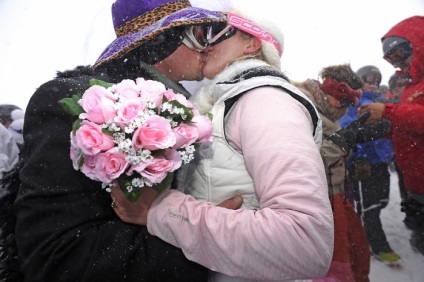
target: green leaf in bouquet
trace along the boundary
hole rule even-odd
[[[167,111],[160,113],[160,115],[166,118],[172,119],[174,121],[179,123],[182,122],[190,122],[194,116],[193,111],[192,109],[187,107],[175,100],[170,101],[169,102],[164,95],[163,102],[163,103],[167,102],[173,106],[174,107],[178,108],[183,109],[184,113],[182,115],[178,114],[174,113],[172,114],[168,111]],[[182,116],[183,115],[185,116],[183,120]]]
[[[124,189],[122,189],[124,194],[128,201],[132,202],[132,203],[136,202],[141,195],[140,189],[135,189],[130,192],[128,190]]]
[[[83,156],[82,156],[78,159],[77,164],[79,169],[83,166],[84,162],[85,161]]]
[[[159,193],[169,188],[171,185],[174,175],[174,173],[173,172],[169,172],[163,181],[160,183],[153,185],[152,188]]]
[[[72,134],[75,135],[77,130],[80,128],[82,121],[81,119],[76,119],[78,120],[75,120],[72,126]]]
[[[96,85],[106,88],[106,89],[114,85],[115,84],[111,83],[97,79],[91,78],[93,79],[90,79],[89,83],[91,86]]]
[[[83,109],[78,103],[82,96],[80,94],[76,94],[69,98],[64,98],[58,101],[59,105],[67,112],[73,116],[77,116],[85,111]]]
[[[185,106],[178,102],[179,101],[174,100],[169,103],[175,107],[184,109],[184,115],[186,116],[185,121],[191,121],[194,115],[193,116],[193,111],[192,109]]]
[[[116,131],[113,131],[106,128],[102,128],[102,133],[106,134],[107,135],[113,136],[114,133],[116,133]]]
[[[133,203],[137,201],[137,200],[141,195],[140,190],[139,188],[133,189],[132,188],[130,193],[128,190],[130,190],[127,188],[132,186],[131,180],[132,179],[126,176],[122,175],[117,179],[117,180],[121,189],[123,192],[128,201],[129,201]]]
[[[133,203],[135,202],[140,198],[141,194],[141,189],[145,189],[143,187],[141,188],[134,188],[130,189],[131,191],[130,193],[127,188],[132,186],[131,179],[131,178],[127,176],[121,175],[117,180],[121,189],[123,192],[128,201],[129,201]],[[161,183],[153,185],[151,188],[155,190],[155,191],[159,193],[169,188],[171,185],[174,175],[174,173],[168,173],[164,180]]]

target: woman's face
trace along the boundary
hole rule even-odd
[[[205,51],[206,55],[206,61],[205,65],[203,69],[203,76],[209,79],[212,79],[218,74],[224,70],[226,66],[238,59],[249,53],[252,53],[249,48],[255,39],[252,37],[243,35],[240,31],[237,31],[235,35],[213,46],[207,47]]]

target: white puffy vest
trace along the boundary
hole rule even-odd
[[[225,101],[249,90],[262,86],[272,86],[283,88],[293,96],[299,96],[301,100],[308,102],[313,105],[307,97],[301,92],[282,78],[274,76],[258,76],[244,79],[222,83],[218,83],[207,89],[213,92],[209,95],[217,98],[210,112],[213,114],[213,143],[202,144],[197,150],[195,154],[195,159],[183,170],[179,171],[179,189],[197,198],[218,204],[237,195],[242,195],[243,201],[242,209],[259,209],[259,203],[255,192],[253,181],[245,167],[243,155],[232,148],[228,143],[225,137],[224,131],[225,115],[224,117],[225,105]],[[317,119],[317,123],[314,136],[317,146],[321,145],[322,127],[321,120],[318,113],[314,107],[312,107]],[[226,116],[232,113],[230,111]]]

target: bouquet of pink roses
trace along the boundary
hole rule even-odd
[[[172,181],[174,172],[184,164],[189,163],[192,159],[196,144],[212,140],[212,126],[210,117],[201,115],[182,94],[176,94],[160,82],[139,78],[134,81],[127,79],[115,84],[93,79],[89,82],[91,86],[83,94],[60,100],[59,104],[68,112],[79,117],[74,123],[71,134],[71,146],[70,155],[75,169],[79,170],[91,179],[102,182],[102,187],[109,191],[114,179],[118,182],[128,200],[136,201],[140,195],[140,189],[146,186],[152,187],[158,191],[168,188]]]

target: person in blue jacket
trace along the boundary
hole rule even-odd
[[[391,141],[386,138],[381,138],[370,142],[357,144],[356,148],[347,162],[347,166],[349,169],[349,180],[352,187],[355,200],[356,210],[362,221],[369,242],[371,254],[381,261],[388,264],[397,264],[400,260],[400,256],[392,250],[383,229],[380,217],[381,210],[387,206],[389,200],[390,182],[389,163],[393,161],[394,155]],[[378,92],[382,77],[380,70],[376,66],[368,65],[359,69],[357,73],[363,81],[362,94],[360,101],[356,106],[350,106],[346,114],[340,120],[340,125],[344,128],[359,117],[358,108],[363,104],[372,103],[384,98],[384,95]]]

